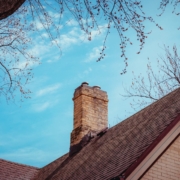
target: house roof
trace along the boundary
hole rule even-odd
[[[34,167],[21,164],[12,162],[6,160],[0,159],[0,180],[29,180],[33,179],[38,172],[38,168],[36,168]]]
[[[92,139],[83,149],[73,156],[69,156],[67,154],[58,159],[41,169],[38,174],[35,178],[35,180],[55,180],[62,179],[60,180],[77,179],[94,179],[98,180],[107,179],[112,179],[123,174],[126,178],[130,172],[133,168],[151,148],[159,142],[162,138],[162,134],[171,129],[172,125],[176,123],[180,118],[177,119],[177,117],[180,113],[180,87],[178,89],[174,91],[152,104],[108,130],[103,136],[98,136]]]

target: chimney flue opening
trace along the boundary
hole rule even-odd
[[[101,89],[101,87],[99,86],[93,86],[94,89]]]
[[[84,82],[80,85],[83,86],[85,86],[83,85],[87,86],[90,84],[88,82]]]

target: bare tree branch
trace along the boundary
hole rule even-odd
[[[176,46],[174,44],[173,49],[172,53],[168,47],[164,46],[165,56],[158,59],[158,66],[159,72],[157,75],[151,67],[150,61],[147,65],[147,77],[146,84],[144,78],[141,74],[138,77],[134,75],[134,77],[132,80],[132,84],[130,88],[124,88],[126,93],[127,94],[121,95],[124,97],[129,98],[133,98],[133,103],[131,103],[132,108],[136,109],[138,107],[143,107],[146,105],[155,101],[177,88],[180,87],[180,57],[178,54]]]
[[[6,67],[1,61],[0,64],[5,70],[9,77],[10,84],[9,89],[10,90],[12,86],[12,79],[11,75],[9,71]]]
[[[30,40],[27,36],[27,33],[32,30],[33,30],[30,24],[26,25],[20,17],[26,15],[28,9],[21,7],[16,13],[16,15],[13,15],[1,21],[0,26],[0,55],[1,53],[0,62],[0,97],[5,97],[7,101],[14,100],[17,95],[20,100],[23,101],[23,99],[30,98],[29,94],[31,93],[27,86],[28,83],[33,77],[31,65],[38,63],[38,59],[29,53],[29,46]]]
[[[94,1],[88,0],[61,0],[55,1],[31,0],[27,0],[25,4],[30,10],[34,22],[38,19],[41,24],[46,31],[48,35],[51,40],[56,42],[56,45],[59,45],[57,41],[55,36],[60,37],[59,27],[55,21],[54,15],[56,12],[59,16],[59,22],[61,21],[64,14],[71,14],[77,22],[81,30],[87,35],[87,39],[91,42],[93,30],[97,30],[101,31],[99,26],[105,25],[106,34],[105,33],[101,51],[97,60],[98,61],[102,60],[105,56],[106,44],[107,39],[112,29],[115,29],[119,37],[120,45],[120,56],[123,61],[124,59],[125,66],[121,74],[126,73],[126,69],[128,65],[128,58],[126,54],[126,47],[132,44],[130,37],[126,36],[126,31],[132,29],[136,35],[139,43],[139,50],[137,53],[139,54],[143,48],[147,37],[150,33],[145,31],[145,27],[144,25],[145,21],[149,21],[155,24],[158,28],[162,30],[162,28],[154,21],[152,17],[146,16],[141,2],[134,0],[102,0],[104,1],[98,0]],[[56,35],[54,35],[54,30],[56,31]],[[53,28],[53,33],[51,32]]]

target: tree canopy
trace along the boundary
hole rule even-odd
[[[1,20],[8,17],[9,16],[15,12],[25,1],[26,0],[9,0],[3,1],[5,0],[0,0],[0,20]]]

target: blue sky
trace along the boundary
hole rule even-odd
[[[34,71],[34,77],[29,87],[32,91],[31,98],[22,103],[16,102],[7,102],[1,97],[0,134],[0,158],[34,166],[41,167],[49,163],[64,154],[68,152],[70,143],[70,136],[73,126],[73,103],[72,99],[74,91],[83,81],[88,82],[90,86],[99,85],[101,89],[107,91],[109,99],[108,119],[110,127],[136,112],[130,106],[131,99],[124,99],[119,95],[125,93],[123,86],[127,87],[131,85],[132,71],[136,74],[142,73],[145,77],[146,70],[147,58],[149,58],[154,69],[156,72],[156,59],[163,54],[163,45],[165,44],[171,47],[176,44],[179,49],[179,39],[180,33],[177,29],[180,25],[178,16],[171,14],[172,8],[168,9],[161,18],[156,15],[160,13],[158,10],[158,2],[150,2],[143,5],[148,15],[153,15],[156,21],[164,28],[161,32],[154,24],[146,22],[146,26],[147,30],[152,32],[147,39],[144,48],[138,56],[137,54],[139,46],[136,40],[136,35],[133,31],[127,32],[135,44],[127,47],[128,62],[129,66],[125,75],[121,76],[120,73],[124,66],[123,60],[120,57],[119,43],[117,33],[112,31],[107,41],[107,45],[106,58],[99,62],[95,62],[100,52],[99,50],[102,45],[104,32],[103,27],[100,35],[97,31],[93,31],[93,37],[90,43],[78,28],[77,23],[72,19],[62,26],[62,30],[60,42],[62,49],[62,55],[57,47],[51,45],[45,33],[39,25],[40,32],[44,40],[37,34],[31,34],[34,43],[31,51],[40,58],[41,65],[33,65]]]

